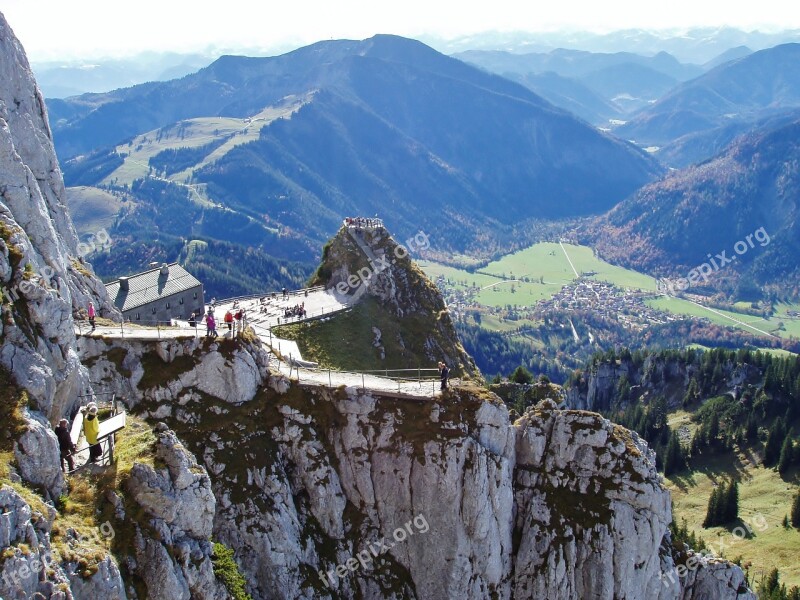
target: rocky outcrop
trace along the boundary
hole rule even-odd
[[[66,210],[64,185],[54,150],[44,102],[35,82],[23,50],[4,18],[0,13],[0,286],[3,292],[2,306],[0,363],[16,376],[19,384],[27,390],[34,405],[52,420],[71,411],[78,391],[86,388],[88,380],[74,351],[72,311],[83,309],[90,298],[110,316],[117,314],[106,297],[104,288],[78,254],[78,240]]]
[[[629,352],[613,359],[603,358],[594,361],[578,380],[571,383],[566,390],[566,404],[573,409],[605,411],[614,406],[624,408],[632,402],[639,401],[647,403],[652,398],[663,397],[671,410],[681,406],[691,378],[696,378],[704,367],[701,359],[686,354],[670,356],[670,352],[656,352],[650,353],[645,351],[637,361]],[[730,393],[737,394],[749,384],[760,381],[762,374],[760,369],[752,364],[726,360],[720,364],[719,377],[710,388],[705,390],[705,396]],[[620,387],[623,383],[629,391],[625,398],[620,398]]]
[[[151,408],[150,417],[160,419],[180,410],[190,397],[194,399],[210,396],[232,404],[240,404],[252,400],[261,386],[265,385],[269,375],[269,356],[257,338],[251,342],[236,340],[210,339],[190,337],[163,340],[158,342],[124,338],[80,337],[77,343],[77,351],[99,391],[113,392],[132,410],[145,400]]]
[[[148,591],[148,597],[154,600],[188,600],[193,599],[223,600],[230,597],[223,584],[216,579],[211,558],[213,551],[210,540],[216,503],[206,471],[198,465],[193,455],[184,448],[173,432],[161,425],[156,446],[156,458],[166,466],[157,468],[142,464],[134,465],[126,486],[132,501],[144,511],[146,517],[136,522],[135,557],[130,559],[129,566],[143,581]]]
[[[26,481],[36,486],[42,486],[53,503],[58,500],[64,489],[64,477],[60,467],[60,456],[57,438],[49,424],[42,416],[25,410],[23,414],[26,426],[26,432],[15,442],[14,451],[19,473]]]
[[[125,600],[126,596],[120,572],[115,563],[107,557],[96,562],[90,570],[79,570],[78,565],[64,560],[53,551],[50,540],[52,525],[57,513],[53,508],[42,505],[40,510],[35,509],[17,492],[9,486],[1,486],[0,491],[0,546],[3,550],[3,558],[0,562],[0,598],[45,598],[53,600],[93,600],[100,598],[111,600]]]
[[[558,410],[555,402],[544,400],[513,424],[503,404],[484,391],[460,389],[445,401],[414,402],[348,388],[336,390],[291,384],[276,375],[269,388],[240,408],[220,402],[187,404],[209,428],[198,434],[196,426],[170,420],[209,469],[218,501],[213,534],[233,548],[255,598],[577,598],[650,598],[677,600],[721,577],[703,562],[688,579],[678,571],[669,550],[670,498],[655,469],[653,453],[639,437],[594,413]],[[741,569],[725,562],[722,570],[728,582],[742,581]],[[669,577],[678,584],[663,585]]]
[[[754,600],[756,596],[748,589],[746,578],[741,569],[733,569],[727,560],[690,553],[689,559],[684,566],[677,569],[680,578],[681,596],[682,600],[701,600],[721,598],[737,598],[741,600]],[[663,581],[667,581],[665,577]]]
[[[398,340],[398,344],[403,350],[415,355],[414,365],[423,364],[435,365],[442,360],[450,367],[452,376],[470,377],[479,373],[474,361],[463,348],[447,308],[438,290],[411,258],[411,252],[428,248],[428,238],[422,231],[404,244],[399,244],[384,227],[359,228],[343,226],[325,247],[322,261],[313,282],[337,291],[346,303],[353,305],[373,299],[389,321],[405,323],[406,336]],[[375,346],[382,361],[386,359],[386,332],[373,327],[364,343]],[[375,368],[383,368],[378,363]]]

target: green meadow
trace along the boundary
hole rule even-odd
[[[782,527],[783,517],[790,512],[792,500],[797,491],[797,472],[785,480],[773,469],[765,468],[753,460],[752,451],[747,449],[738,453],[732,462],[729,454],[703,458],[691,473],[685,472],[665,480],[674,502],[674,514],[678,520],[685,519],[690,530],[695,531],[715,553],[731,560],[741,557],[743,564],[751,562],[750,573],[757,582],[773,568],[779,568],[781,581],[788,587],[800,584],[800,530]],[[717,527],[705,529],[702,526],[712,488],[721,481],[733,477],[740,481],[740,524],[729,528]],[[680,415],[673,415],[669,422],[679,426]]]
[[[189,119],[178,123],[170,127],[151,131],[137,136],[129,143],[119,145],[116,149],[119,154],[124,156],[124,163],[105,178],[102,183],[107,184],[114,182],[118,185],[130,184],[136,179],[145,177],[150,172],[149,159],[165,150],[183,148],[196,148],[222,138],[227,138],[225,142],[213,151],[200,162],[185,170],[171,175],[168,180],[181,183],[191,178],[193,172],[217,160],[236,146],[257,140],[263,127],[276,119],[289,118],[306,102],[306,98],[289,98],[281,105],[266,108],[252,117],[246,118],[213,117]]]

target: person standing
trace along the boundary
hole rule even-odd
[[[67,472],[75,471],[74,461],[72,456],[76,449],[75,444],[72,442],[70,432],[68,428],[68,421],[65,419],[61,419],[55,431],[59,444],[62,471]],[[65,471],[65,462],[69,469]]]
[[[96,326],[95,321],[96,313],[95,308],[93,302],[90,301],[88,305],[88,319],[91,326],[92,331],[95,331]]]
[[[228,328],[229,333],[230,332],[232,331],[233,321],[233,315],[229,309],[225,314],[224,317],[224,321]]]
[[[444,362],[438,362],[441,385],[440,388],[441,391],[445,391],[447,388],[447,382],[449,374],[449,369]]]
[[[197,325],[197,322],[196,317],[194,312],[192,312],[190,317],[188,321],[188,325],[191,327],[196,329]]]
[[[206,316],[207,332],[206,337],[217,338],[218,334],[216,330],[216,322],[213,313],[209,311],[209,312]]]
[[[99,429],[99,420],[97,416],[98,408],[94,402],[90,402],[85,409],[83,421],[83,427],[84,435],[89,446],[89,462],[95,463],[102,457],[102,448],[98,441]]]

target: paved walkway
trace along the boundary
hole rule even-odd
[[[296,342],[279,338],[272,334],[272,327],[282,324],[300,322],[304,320],[324,318],[350,308],[349,297],[321,289],[306,291],[302,290],[288,293],[285,297],[280,293],[234,300],[226,300],[216,304],[214,310],[220,340],[233,337],[222,320],[227,309],[234,313],[241,308],[245,309],[247,323],[267,346],[273,349],[270,366],[278,371],[305,384],[354,387],[424,398],[440,395],[439,382],[432,371],[418,373],[409,371],[407,379],[383,376],[372,374],[313,368],[313,363],[304,365],[296,362],[304,361]],[[99,326],[92,331],[86,322],[76,322],[75,333],[79,336],[145,340],[174,339],[187,336],[206,337],[206,325],[199,319],[197,327],[190,327],[186,321],[174,320],[172,326],[146,327],[129,323],[107,326]],[[307,316],[286,318],[286,310],[302,304]]]
[[[424,398],[431,398],[441,395],[440,382],[437,378],[431,378],[429,373],[422,373],[421,380],[416,379],[411,372],[408,379],[397,379],[369,373],[343,372],[321,368],[315,369],[293,366],[285,362],[276,360],[270,365],[286,376],[297,380],[302,384],[321,385],[334,388],[341,386],[386,392]]]

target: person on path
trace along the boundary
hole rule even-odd
[[[96,326],[95,321],[96,313],[95,308],[93,302],[90,301],[88,305],[88,319],[91,326],[92,331],[95,331]]]
[[[207,332],[205,337],[210,337],[214,338],[218,337],[218,333],[216,330],[216,322],[213,313],[209,312],[206,316]]]
[[[83,429],[84,435],[89,446],[89,462],[95,463],[102,457],[102,448],[98,441],[99,429],[99,420],[97,416],[98,408],[94,402],[90,402],[83,412]]]
[[[71,439],[68,423],[67,419],[61,419],[55,431],[59,444],[61,463],[61,468],[63,472],[71,472],[75,469],[73,457],[76,448]],[[68,471],[65,468],[65,462],[68,467]]]
[[[232,331],[233,321],[233,315],[229,309],[225,314],[224,317],[224,321],[228,328],[229,332]]]
[[[197,327],[197,323],[195,313],[193,312],[190,317],[188,321],[188,325],[191,327],[195,328]]]
[[[447,382],[449,374],[449,369],[444,362],[438,362],[441,384],[440,388],[442,392],[447,389]]]

